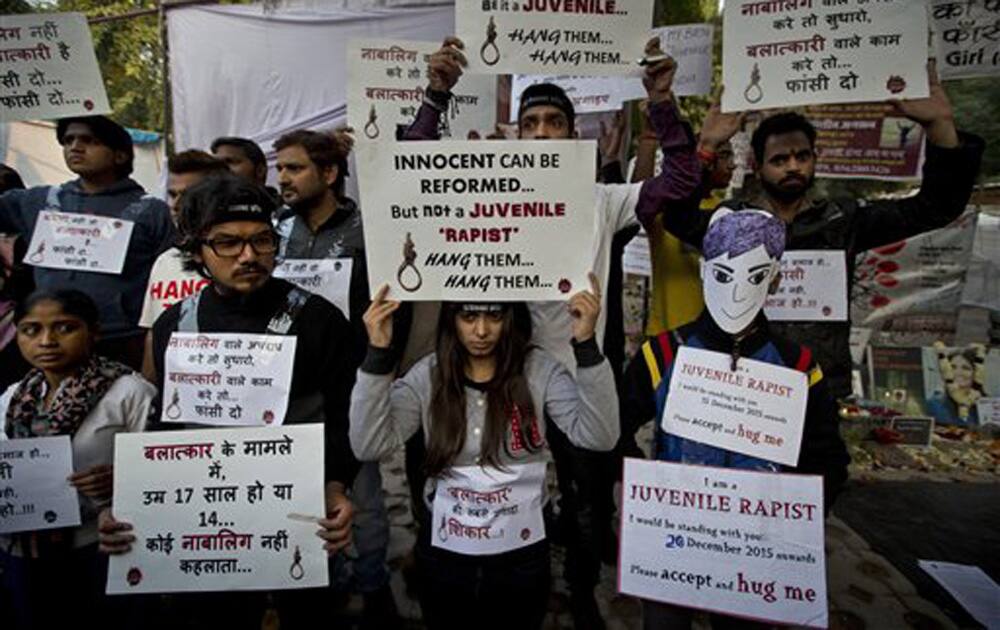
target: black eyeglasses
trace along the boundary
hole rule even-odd
[[[244,238],[225,235],[208,240],[202,240],[202,244],[209,246],[218,257],[232,258],[240,256],[247,244],[257,255],[273,254],[278,249],[278,236],[273,232],[269,231],[258,233],[248,238]]]

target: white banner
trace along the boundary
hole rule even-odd
[[[287,410],[297,338],[290,336],[231,333],[187,333],[173,332],[170,338],[164,360],[164,381],[162,421],[222,426],[261,426],[282,424]]]
[[[25,261],[34,266],[58,269],[119,274],[123,267],[134,225],[131,221],[86,214],[41,211],[38,215]]]
[[[327,556],[312,517],[325,517],[323,424],[265,428],[216,429],[116,435],[115,469],[129,474],[115,474],[113,503],[115,519],[132,524],[136,540],[128,554],[110,557],[107,587],[108,594],[228,590],[283,589],[324,586],[328,585]]]
[[[822,477],[793,475],[694,466],[626,458],[624,467],[618,588],[621,593],[686,607],[780,624],[825,628],[828,622],[825,563]]]
[[[792,466],[797,465],[804,424],[808,393],[807,377],[803,372],[746,358],[740,358],[735,371],[731,369],[732,358],[725,354],[682,345],[675,360],[661,425],[665,432],[684,438],[769,461]]]
[[[506,0],[469,0],[456,2],[456,27],[458,37],[464,41],[470,74],[565,74],[594,76],[639,75],[637,60],[642,57],[653,19],[653,0],[524,0],[519,2]]]
[[[274,277],[284,279],[308,291],[324,298],[336,306],[349,320],[350,316],[350,283],[354,261],[348,257],[342,259],[286,259],[276,266],[273,273]]]
[[[17,120],[52,119],[83,115],[105,114],[111,111],[95,54],[86,17],[80,13],[37,13],[33,14],[0,16],[0,123]]]
[[[636,235],[626,246],[623,251],[622,264],[623,272],[635,275],[645,276],[651,278],[653,274],[649,238],[644,229],[641,229]]]
[[[73,472],[71,440],[69,436],[0,440],[0,534],[77,526],[81,524],[79,500],[77,490],[66,480]]]
[[[953,79],[1000,75],[1000,0],[932,0],[931,16],[938,71],[942,79]]]
[[[846,258],[843,251],[814,250],[789,250],[784,252],[781,261],[781,278],[777,291],[768,297],[765,306],[765,314],[771,321],[846,321],[848,316],[848,300]]]
[[[435,530],[431,540],[433,546],[466,555],[489,555],[502,553],[527,546],[543,540],[546,536],[542,508],[546,469],[546,462],[512,465],[505,470],[475,466],[451,467],[448,476],[440,479],[436,487],[432,520]]]
[[[589,287],[587,276],[594,232],[596,147],[593,141],[452,141],[448,142],[360,143],[356,150],[371,292],[388,282],[391,300],[560,300]]]
[[[725,7],[723,33],[723,111],[755,110],[811,104],[878,101],[926,97],[929,92],[926,69],[928,20],[925,3],[908,0],[885,0],[875,3],[864,0],[845,0],[835,3],[822,3],[817,0],[728,0]]]
[[[426,79],[427,58],[440,47],[440,43],[378,39],[351,40],[347,48],[348,70],[348,89],[347,98],[348,122],[358,136],[374,140],[395,140],[396,125],[410,124],[423,101]],[[467,74],[463,76],[455,89],[442,133],[443,138],[465,139],[473,130],[483,137],[493,132],[496,120],[496,77]]]

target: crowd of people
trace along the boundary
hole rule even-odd
[[[813,125],[797,113],[777,113],[758,124],[751,143],[759,191],[747,198],[720,200],[733,168],[729,141],[744,125],[744,116],[711,108],[698,135],[681,116],[671,88],[676,66],[668,57],[645,67],[646,105],[634,166],[623,170],[616,151],[604,150],[595,196],[594,250],[589,255],[592,285],[564,302],[504,302],[402,304],[387,298],[387,287],[369,287],[361,210],[345,193],[351,133],[295,130],[274,142],[278,190],[266,187],[268,168],[262,148],[246,138],[220,137],[205,151],[191,149],[169,156],[167,201],[151,197],[131,178],[133,151],[128,131],[102,115],[59,120],[56,136],[75,181],[26,189],[15,172],[0,166],[0,247],[4,268],[0,298],[0,420],[4,439],[66,435],[72,438],[74,473],[68,480],[80,495],[82,526],[15,534],[0,538],[0,603],[12,628],[57,628],[96,608],[102,625],[255,628],[275,610],[282,628],[314,627],[348,588],[364,595],[363,628],[400,628],[386,564],[389,527],[378,462],[403,448],[419,536],[412,552],[415,590],[429,628],[540,628],[547,611],[551,580],[550,540],[564,545],[575,628],[604,628],[594,594],[602,562],[615,563],[614,489],[623,456],[642,456],[634,440],[638,428],[661,415],[670,390],[672,363],[683,346],[757,361],[804,372],[810,386],[799,464],[786,466],[655,431],[653,458],[666,461],[768,471],[795,471],[823,476],[827,512],[846,478],[848,454],[840,437],[835,399],[850,393],[849,323],[769,323],[761,308],[780,278],[779,260],[791,248],[843,252],[848,264],[847,285],[829,290],[849,292],[855,254],[944,225],[964,211],[978,171],[984,141],[957,131],[948,97],[930,66],[930,97],[894,103],[898,113],[924,126],[928,151],[919,194],[902,200],[820,199],[811,194],[817,156]],[[177,429],[160,420],[167,345],[173,332],[288,335],[297,339],[285,424],[324,423],[326,512],[316,541],[330,553],[332,588],[106,598],[107,554],[126,554],[143,539],[130,523],[114,518],[113,479],[130,471],[112,469],[115,433]],[[531,480],[537,515],[547,534],[512,548],[467,554],[434,543],[437,486],[443,478],[477,479],[478,469]],[[47,210],[122,219],[135,223],[120,273],[94,273],[28,266],[23,260],[40,212]],[[654,268],[650,337],[633,359],[625,356],[621,307],[621,245],[641,224],[651,239]],[[463,42],[450,37],[428,61],[429,86],[413,123],[398,133],[401,141],[435,140],[465,63]],[[516,116],[520,141],[575,138],[575,107],[562,89],[550,83],[525,89]],[[274,275],[282,259],[353,259],[348,312]],[[648,629],[691,627],[691,609],[645,601],[642,626]],[[554,460],[559,490],[558,510],[549,504],[543,470]],[[713,627],[749,627],[749,622],[718,617]],[[585,244],[566,244],[568,255],[581,255]],[[651,40],[645,54],[660,56],[659,40]]]

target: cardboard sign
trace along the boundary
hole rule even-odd
[[[808,391],[807,377],[803,372],[741,357],[734,372],[731,368],[731,357],[725,354],[682,345],[675,360],[662,420],[662,430],[680,437],[769,461],[791,466],[797,465],[804,425]]]
[[[273,276],[284,279],[308,291],[324,298],[336,306],[346,317],[350,318],[350,284],[353,266],[353,260],[349,258],[341,259],[287,259],[275,267]]]
[[[723,111],[727,112],[823,103],[865,102],[926,97],[929,92],[926,67],[927,51],[927,11],[923,3],[906,0],[885,0],[875,3],[864,0],[846,0],[830,3],[813,0],[729,0],[725,6],[723,31]]]
[[[389,299],[408,301],[419,300],[564,300],[587,287],[595,217],[595,145],[593,141],[562,141],[469,141],[360,144],[356,150],[370,286],[374,293],[384,283],[390,284]]]
[[[931,21],[936,51],[937,69],[942,79],[954,79],[1000,75],[1000,3],[996,0],[931,0]]]
[[[593,76],[638,75],[640,70],[635,61],[642,57],[653,18],[653,0],[477,0],[456,3],[456,34],[465,44],[470,74],[559,74]]]
[[[846,321],[848,317],[848,304],[846,259],[843,251],[814,250],[789,250],[784,253],[781,260],[781,280],[775,293],[768,296],[765,306],[765,313],[768,319],[775,321]]]
[[[110,557],[107,587],[108,594],[303,588],[328,585],[327,556],[313,520],[293,516],[325,517],[323,428],[321,424],[266,428],[221,429],[116,435],[115,470],[129,472],[114,476],[114,518],[131,524],[137,539],[129,553]]]
[[[882,103],[814,106],[806,108],[806,115],[817,129],[816,149],[818,153],[815,176],[829,178],[869,179],[888,181],[907,181],[921,178],[925,151],[924,132],[920,125],[904,117],[891,116],[892,106]]]
[[[84,214],[57,212],[44,210],[39,213],[25,259],[30,265],[47,268],[118,274],[122,271],[134,225],[131,221]]]
[[[185,333],[173,332],[169,340],[164,362],[165,367],[162,421],[222,426],[262,426],[282,424],[287,410],[297,338],[291,336],[246,334],[242,333]]]
[[[74,116],[104,114],[111,111],[95,54],[86,16],[80,13],[39,13],[33,14],[0,16],[0,123],[19,120],[54,119]]]
[[[351,40],[347,48],[348,74],[347,107],[349,125],[354,128],[357,134],[371,140],[395,140],[397,124],[410,124],[423,101],[426,84],[427,58],[440,47],[440,43],[381,39]],[[449,113],[443,117],[442,138],[466,139],[470,132],[476,132],[483,136],[493,132],[496,120],[496,78],[466,74],[457,85],[451,99]]]
[[[433,522],[435,530],[431,540],[433,546],[464,555],[489,555],[507,552],[533,544],[545,538],[545,529],[542,508],[546,463],[539,462],[531,464],[513,465],[506,471],[493,468],[487,469],[476,466],[452,467],[448,476],[438,480],[433,507]]]
[[[77,526],[81,524],[79,499],[76,489],[66,480],[73,472],[71,440],[69,436],[0,440],[0,534]]]
[[[671,604],[784,625],[826,628],[828,623],[825,562],[822,477],[703,467],[626,458],[623,478],[618,589],[621,593]]]
[[[992,397],[985,397],[977,400],[977,413],[980,426],[981,425],[993,424],[1000,425],[1000,398]]]

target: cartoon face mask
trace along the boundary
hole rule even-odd
[[[736,212],[721,208],[714,215],[703,244],[705,256],[701,264],[701,273],[705,303],[711,317],[723,331],[734,335],[743,331],[753,322],[763,307],[773,280],[779,272],[779,260],[784,247],[784,224],[774,216],[762,211],[746,210]]]

